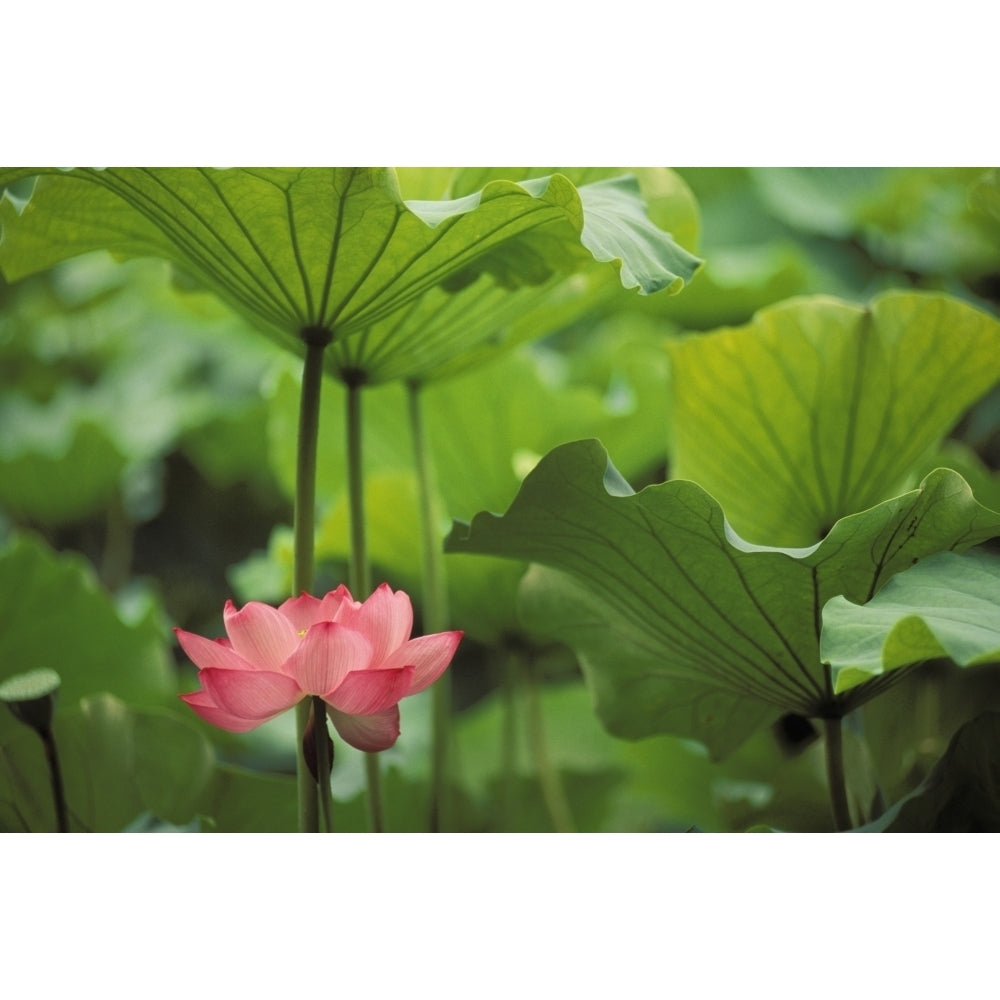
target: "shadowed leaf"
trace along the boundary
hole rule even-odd
[[[977,505],[964,481],[950,470],[936,470],[919,489],[837,522],[824,542],[807,549],[775,549],[747,544],[731,530],[715,500],[692,482],[673,481],[632,493],[597,442],[581,441],[555,448],[531,472],[505,516],[479,513],[470,525],[456,524],[446,544],[447,551],[480,553],[539,562],[574,578],[569,589],[554,574],[538,575],[525,602],[546,593],[549,603],[529,612],[544,633],[546,608],[553,613],[558,631],[586,661],[600,716],[616,734],[636,738],[682,725],[692,735],[696,684],[704,687],[701,695],[750,700],[745,712],[760,724],[768,717],[760,703],[807,716],[837,713],[872,696],[889,679],[884,677],[836,698],[819,653],[820,612],[828,599],[842,593],[854,600],[869,600],[890,577],[922,557],[944,549],[962,549],[1000,532],[1000,516]],[[703,724],[700,734],[718,754],[727,750],[725,735],[712,736]],[[681,710],[672,717],[671,684],[682,685]],[[732,700],[718,711],[743,712]],[[582,627],[573,636],[574,617]]]

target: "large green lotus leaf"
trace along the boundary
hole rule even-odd
[[[152,615],[133,625],[123,623],[109,597],[99,588],[89,567],[77,556],[56,554],[30,536],[16,536],[0,553],[0,679],[40,667],[53,668],[62,678],[60,700],[70,707],[87,695],[107,691],[131,704],[146,706],[162,704],[176,689],[159,626]],[[17,725],[8,713],[0,713],[0,741]]]
[[[1000,322],[947,296],[896,292],[878,297],[867,309],[823,297],[795,300],[760,312],[750,325],[669,343],[673,372],[674,477],[697,481],[719,501],[739,535],[759,543],[794,546],[813,544],[841,517],[868,508],[905,488],[916,467],[970,405],[1000,379]]]
[[[91,249],[108,249],[119,254],[165,257],[188,271],[284,345],[301,353],[300,331],[313,326],[330,330],[337,341],[372,326],[439,284],[457,292],[486,274],[505,289],[539,284],[593,260],[619,261],[623,284],[647,292],[683,284],[698,262],[644,218],[636,181],[626,176],[601,183],[586,207],[576,188],[561,174],[522,182],[495,181],[479,192],[447,201],[402,201],[393,170],[360,168],[227,170],[126,168],[119,170],[42,171],[30,169],[0,171],[0,186],[43,172],[27,206],[8,198],[0,200],[0,267],[10,281]],[[391,350],[405,349],[411,331],[401,330],[392,339]],[[344,363],[333,351],[326,363],[336,372]]]
[[[858,832],[1000,832],[1000,712],[985,712],[961,727],[954,735],[945,753],[919,788],[898,802],[877,820]]]
[[[114,832],[123,830],[144,812],[177,825],[192,820],[214,768],[214,753],[207,739],[190,725],[167,714],[134,710],[112,695],[104,694],[83,699],[77,709],[61,714],[54,727],[71,830]],[[37,832],[55,829],[54,807],[40,739],[24,728],[0,748],[0,797],[4,798],[3,811],[20,817],[20,824],[10,824],[14,829],[26,827]]]
[[[947,657],[962,666],[1000,661],[1000,559],[983,553],[956,554],[944,551],[893,577],[867,604],[859,606],[842,597],[835,597],[824,607],[821,656],[835,671],[835,691],[842,692],[881,674],[933,658]]]
[[[676,171],[662,167],[474,167],[457,169],[451,176],[447,196],[452,198],[470,194],[497,180],[516,181],[541,178],[556,173],[565,176],[579,189],[627,175],[635,177],[650,221],[661,229],[669,231],[680,247],[692,252],[697,251],[701,227],[698,203],[690,188]],[[636,234],[650,233],[648,222],[633,217],[632,224]]]
[[[521,619],[530,631],[562,641],[574,649],[592,694],[597,712],[606,729],[615,736],[632,739],[667,733],[695,739],[709,747],[714,759],[725,758],[759,728],[776,720],[781,713],[773,705],[689,676],[675,676],[665,670],[662,643],[651,642],[641,625],[630,617],[609,615],[606,600],[570,574],[535,564],[522,581],[519,605]],[[637,718],[635,705],[644,706]]]
[[[581,240],[594,256],[594,265],[570,276],[554,275],[543,284],[512,289],[483,278],[456,291],[452,283],[432,289],[408,306],[366,329],[361,335],[331,344],[329,364],[371,384],[398,379],[426,381],[448,377],[486,362],[519,343],[571,323],[604,308],[620,288],[638,288],[643,295],[663,289],[675,294],[686,285],[700,262],[682,246],[693,245],[697,237],[697,207],[683,183],[668,170],[641,170],[638,190],[633,179],[606,168],[559,170],[577,186],[586,219]],[[539,179],[553,170],[515,172],[491,168],[459,172],[455,181],[471,180],[482,187],[501,180]],[[675,232],[678,222],[685,232],[681,247],[665,237],[662,228]],[[621,262],[619,281],[605,265],[611,261]],[[473,190],[468,183],[459,183],[460,190]],[[650,218],[644,213],[644,201],[649,207]]]
[[[938,550],[960,550],[1000,533],[1000,516],[977,505],[963,479],[949,470],[935,470],[919,489],[839,521],[822,542],[808,549],[778,549],[746,544],[729,526],[718,503],[694,482],[672,481],[633,493],[597,441],[580,441],[553,449],[527,478],[505,516],[479,513],[470,525],[456,523],[445,549],[539,562],[570,575],[586,592],[590,615],[573,646],[588,659],[598,711],[618,735],[637,738],[678,725],[660,677],[703,687],[730,698],[748,698],[760,722],[765,718],[759,703],[808,716],[835,714],[872,696],[893,674],[836,697],[819,652],[820,613],[827,600],[839,594],[865,602],[894,574]],[[644,667],[633,675],[596,623],[615,631]],[[699,723],[703,737],[723,753],[725,734],[715,736],[709,729],[716,710]]]

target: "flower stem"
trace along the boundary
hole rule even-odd
[[[524,688],[528,719],[528,737],[544,802],[555,832],[562,833],[574,832],[574,823],[568,799],[557,768],[553,765],[545,735],[540,695],[531,667],[529,659],[521,661],[521,682]]]
[[[313,716],[313,726],[317,775],[317,787],[326,832],[334,833],[332,797],[330,787],[332,763],[327,725],[326,704],[320,695],[311,697]]]
[[[293,589],[296,596],[303,591],[311,593],[314,581],[315,501],[316,466],[323,357],[324,350],[331,338],[330,331],[308,328],[301,332],[306,348],[301,393],[297,448],[297,463],[294,520],[294,552]],[[319,832],[318,787],[309,770],[302,751],[303,740],[309,720],[311,707],[308,699],[303,699],[296,708],[298,808],[300,832]]]
[[[67,809],[58,756],[55,740],[51,728],[47,728],[39,732],[43,743],[45,755],[49,768],[53,799],[57,822],[57,831],[61,833],[69,832]]]
[[[350,532],[349,586],[355,600],[364,600],[371,588],[370,573],[367,550],[362,451],[362,422],[361,399],[362,385],[360,381],[347,380],[347,394],[346,424],[347,444],[347,468]]]
[[[347,474],[350,532],[349,587],[355,600],[364,600],[371,590],[370,569],[367,552],[362,446],[361,395],[363,379],[349,372],[342,375],[347,391],[346,404]],[[384,814],[381,797],[381,787],[378,758],[376,754],[366,753],[365,760],[370,825],[372,832],[384,832]]]
[[[835,828],[839,832],[850,830],[852,823],[847,795],[843,753],[842,722],[841,717],[824,719],[825,737],[826,768],[831,805]]]
[[[502,832],[509,832],[513,827],[513,816],[516,802],[517,784],[517,708],[515,662],[516,652],[506,651],[502,681],[502,702],[503,706],[501,736],[501,803],[502,815],[498,818],[497,829]]]
[[[444,632],[448,627],[448,606],[447,583],[442,554],[442,548],[437,526],[438,499],[433,462],[424,425],[419,384],[411,381],[407,385],[409,414],[412,436],[420,519],[423,620],[425,633]],[[449,807],[447,788],[452,693],[450,674],[446,673],[432,688],[433,723],[432,728],[431,793],[429,827],[432,833],[447,828]]]
[[[370,832],[379,833],[385,832],[385,823],[383,803],[381,791],[380,763],[377,753],[365,753],[365,770],[368,794],[367,798]]]

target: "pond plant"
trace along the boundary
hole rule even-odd
[[[997,173],[989,171],[670,171],[662,168],[292,169],[78,169],[0,168],[0,350],[4,350],[2,473],[0,695],[15,710],[32,677],[45,677],[48,718],[31,739],[20,708],[0,722],[0,827],[12,830],[271,830],[758,829],[972,830],[1000,828],[1000,781],[994,769],[1000,685],[1000,559],[989,546],[1000,535]],[[198,569],[158,553],[151,578],[135,571],[148,537],[168,549],[170,477],[195,468],[183,529],[211,549],[234,532],[226,587],[191,588]],[[84,556],[100,516],[99,581]],[[241,516],[256,518],[254,544],[236,529]]]

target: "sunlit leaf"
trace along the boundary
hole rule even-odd
[[[423,381],[441,379],[479,365],[521,343],[608,307],[622,287],[648,294],[659,290],[677,293],[692,276],[699,261],[683,247],[692,246],[697,239],[697,209],[691,194],[671,171],[646,168],[638,171],[639,188],[632,178],[610,168],[509,170],[485,168],[459,171],[453,182],[459,192],[471,192],[492,183],[541,179],[555,172],[567,176],[577,187],[585,218],[581,241],[594,258],[590,267],[581,266],[574,275],[555,274],[542,284],[513,289],[483,278],[457,290],[453,281],[427,292],[418,300],[355,337],[331,344],[329,364],[371,384],[402,378]],[[685,238],[676,242],[661,230],[674,234],[680,225]]]
[[[552,575],[543,576],[541,590],[555,590],[554,602],[568,602],[572,611],[559,614],[560,632],[587,663],[599,714],[614,734],[636,738],[680,727],[688,734],[697,719],[700,736],[721,755],[727,748],[725,726],[714,731],[689,708],[698,702],[695,685],[718,697],[709,714],[738,711],[736,698],[749,699],[747,714],[765,722],[764,706],[808,716],[835,714],[874,695],[893,674],[836,697],[819,652],[819,621],[824,603],[836,594],[867,602],[891,576],[923,557],[947,549],[961,550],[1000,532],[1000,516],[979,506],[959,475],[938,469],[917,490],[840,520],[821,543],[807,549],[777,549],[747,544],[731,530],[715,500],[693,482],[673,481],[632,493],[597,442],[580,441],[554,449],[530,474],[504,517],[480,512],[470,525],[456,524],[446,546],[448,551],[482,553],[538,562],[571,576],[574,590],[568,593]],[[678,681],[685,689],[680,712],[670,699]],[[571,636],[572,613],[582,609],[580,634]],[[609,629],[627,646],[624,657],[607,637]]]
[[[108,249],[118,254],[164,257],[188,271],[285,346],[301,352],[300,332],[313,328],[329,331],[336,342],[373,326],[438,285],[454,293],[486,276],[505,290],[541,284],[593,260],[621,262],[622,284],[648,292],[681,286],[699,262],[644,217],[635,179],[617,178],[594,185],[585,197],[561,174],[521,182],[495,181],[480,191],[452,201],[402,201],[393,170],[363,169],[128,169],[43,171],[29,169],[0,171],[0,185],[42,172],[28,205],[0,199],[0,267],[10,281],[91,249]],[[375,331],[375,357],[404,350],[425,323],[423,314],[416,329],[386,327]],[[451,332],[447,354],[490,334],[476,327],[463,337]],[[350,364],[374,379],[378,370],[366,358],[351,357]],[[326,363],[335,373],[349,363],[333,349]],[[433,362],[420,355],[419,368]]]
[[[673,367],[674,476],[697,482],[718,500],[737,533],[760,544],[799,546],[815,543],[841,517],[865,509],[906,489],[917,465],[971,405],[1000,378],[1000,322],[948,296],[890,292],[864,308],[825,298],[793,300],[760,312],[749,326],[671,342],[668,346]]]
[[[677,172],[663,167],[465,167],[455,171],[451,177],[448,197],[458,197],[476,192],[495,180],[516,181],[541,178],[556,173],[565,176],[579,189],[627,175],[635,177],[650,220],[658,227],[669,232],[680,247],[693,253],[697,251],[700,235],[700,221],[698,204],[690,189]],[[637,219],[633,221],[637,232],[648,231],[648,222]]]
[[[977,454],[967,445],[955,440],[947,440],[942,447],[921,464],[920,472],[923,476],[937,467],[948,467],[959,473],[969,484],[978,501],[993,510],[1000,510],[1000,472],[987,466]]]
[[[835,670],[835,689],[840,693],[875,676],[932,658],[946,657],[963,666],[1000,661],[1000,559],[983,553],[971,553],[961,556],[944,551],[893,577],[869,603],[859,606],[842,597],[834,597],[823,610],[821,657]]]

